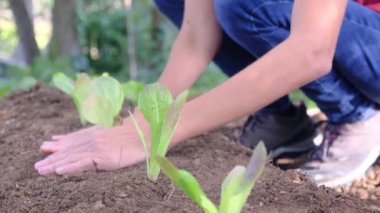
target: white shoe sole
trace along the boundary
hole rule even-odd
[[[350,184],[354,181],[364,177],[368,169],[375,163],[378,158],[380,154],[380,146],[378,146],[377,149],[374,149],[361,164],[361,165],[347,174],[341,177],[334,178],[333,180],[321,181],[316,181],[317,186],[324,186],[333,188],[336,187],[344,185]]]

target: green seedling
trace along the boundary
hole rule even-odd
[[[138,98],[140,93],[144,88],[144,84],[138,81],[129,81],[127,82],[122,84],[122,86],[124,93],[126,99],[130,101],[135,105],[137,105],[138,101]]]
[[[56,73],[53,77],[54,84],[61,90],[72,97],[79,114],[82,125],[88,122],[100,125],[104,127],[109,127],[120,124],[121,120],[119,114],[124,101],[124,95],[123,90],[119,82],[115,79],[107,75],[96,78],[93,81],[86,73],[79,74],[75,82],[62,73]]]
[[[82,73],[77,76],[77,80],[75,82],[64,74],[64,73],[59,72],[53,75],[53,82],[56,87],[68,95],[71,96],[79,114],[80,120],[83,125],[87,122],[85,118],[82,110],[84,101],[88,94],[89,84],[90,86],[91,81],[90,77],[86,74]]]
[[[181,111],[186,101],[188,91],[182,93],[174,100],[169,90],[157,83],[146,86],[139,96],[138,103],[138,108],[141,112],[148,123],[149,123],[151,139],[150,153],[149,158],[146,159],[147,163],[147,175],[149,180],[156,181],[160,172],[160,168],[154,156],[164,157],[166,154],[171,140],[180,117]],[[148,153],[145,137],[133,115],[130,113],[132,119],[138,131],[141,141],[143,142],[146,154]]]
[[[89,86],[88,95],[85,100],[83,104],[83,114],[86,120],[94,124],[98,124],[104,127],[110,127],[121,124],[121,120],[120,113],[122,106],[124,102],[124,95],[122,87],[118,81],[110,76],[106,75],[107,76],[102,76],[93,80]]]
[[[187,171],[176,168],[169,160],[164,157],[158,156],[155,157],[162,170],[181,190],[207,213],[240,213],[254,186],[258,179],[262,174],[267,160],[267,152],[263,143],[261,142],[256,147],[247,167],[237,166],[231,170],[223,182],[221,192],[221,197],[219,209],[215,206],[205,194],[200,186],[200,185],[193,175]]]

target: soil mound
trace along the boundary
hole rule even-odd
[[[0,212],[151,212],[202,212],[199,208],[195,205],[162,174],[157,183],[151,183],[145,179],[145,163],[113,172],[90,172],[65,176],[58,176],[40,177],[33,168],[34,163],[43,157],[39,150],[40,143],[55,134],[66,133],[80,128],[78,117],[75,109],[70,99],[59,91],[43,85],[38,85],[27,92],[16,93],[4,100],[0,101],[0,172]],[[332,189],[324,188],[319,188],[307,181],[305,177],[295,172],[284,172],[272,166],[267,166],[264,176],[258,182],[243,212],[375,212],[379,210],[376,206],[358,198],[339,193]],[[199,180],[204,189],[211,199],[215,201],[219,201],[220,186],[224,177],[236,164],[247,165],[251,152],[234,142],[236,127],[229,126],[193,139],[171,151],[168,156],[179,168],[185,168],[193,173]]]

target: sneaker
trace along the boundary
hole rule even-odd
[[[243,126],[241,134],[238,141],[245,146],[253,149],[260,141],[263,141],[267,149],[271,154],[270,156],[275,159],[282,155],[306,152],[316,148],[314,140],[318,134],[315,125],[306,112],[306,108],[304,103],[297,107],[296,111],[290,115],[280,114],[276,114],[258,113],[250,116]]]
[[[306,174],[318,185],[324,185],[329,187],[333,187],[352,183],[355,180],[365,176],[366,171],[371,168],[372,164],[375,163],[380,153],[380,111],[377,111],[375,115],[369,119],[350,124],[338,125],[334,125],[328,124],[325,130],[322,145],[320,146],[310,153],[309,158],[309,162],[304,165],[301,169]]]

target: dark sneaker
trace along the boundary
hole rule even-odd
[[[309,154],[310,161],[304,165],[301,169],[304,172],[318,185],[323,185],[331,187],[348,184],[364,176],[366,172],[378,158],[380,151],[380,110],[374,116],[367,120],[338,126],[329,124],[325,130],[323,144]]]
[[[253,148],[261,141],[263,141],[268,151],[271,152],[271,157],[275,159],[281,155],[299,153],[310,151],[316,147],[314,140],[317,136],[316,126],[307,114],[305,105],[301,104],[293,114],[289,115],[258,113],[250,116],[242,128],[242,132],[239,138],[239,142],[245,146]]]

